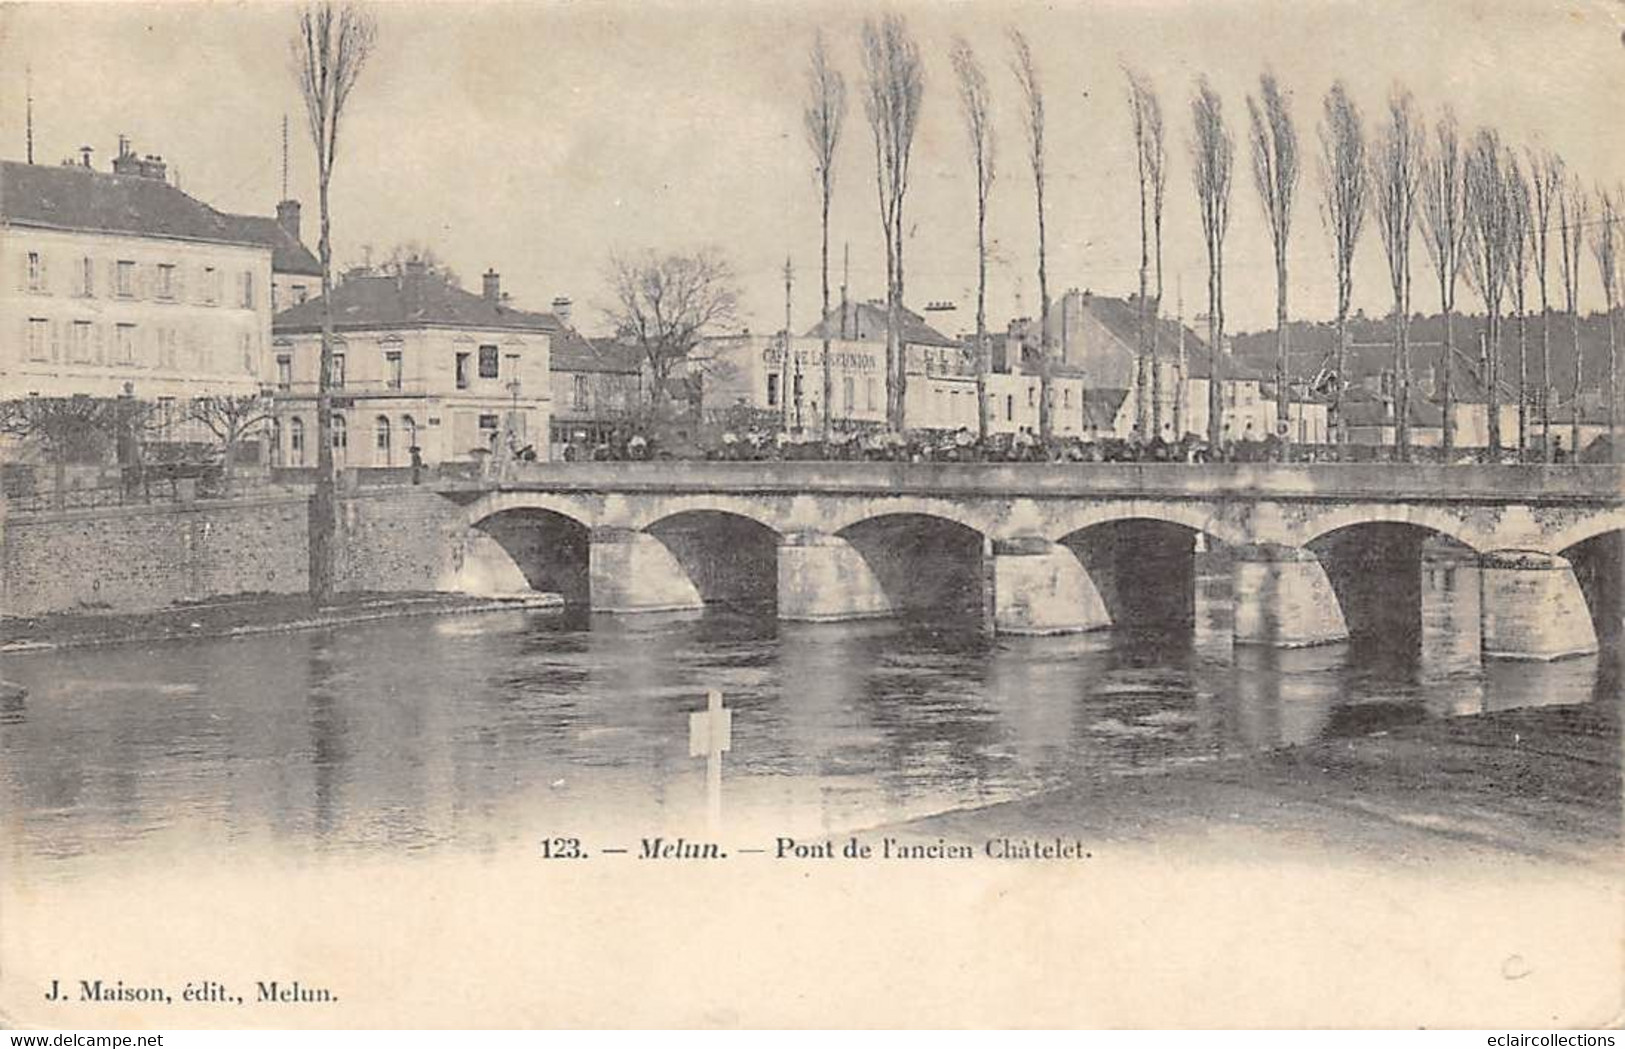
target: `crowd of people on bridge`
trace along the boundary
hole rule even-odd
[[[777,461],[994,462],[1029,463],[1389,462],[1398,460],[1395,447],[1358,444],[1335,445],[1292,442],[1272,434],[1256,435],[1250,426],[1235,438],[1227,433],[1216,446],[1193,432],[1173,440],[1171,427],[1147,441],[1136,427],[1126,438],[1092,431],[1083,436],[1060,436],[1045,440],[1028,430],[982,438],[970,430],[919,429],[904,433],[878,428],[840,431],[829,435],[764,427],[721,427],[696,435],[684,430],[662,432],[631,426],[598,433],[592,441],[585,432],[574,434],[558,453],[567,462],[594,461],[702,460],[744,462]],[[1492,461],[1482,449],[1456,449],[1451,462],[1519,461],[1517,449],[1506,449]],[[1410,449],[1410,461],[1445,462],[1441,448],[1419,447]],[[1554,442],[1553,460],[1560,463],[1569,459],[1559,435]]]

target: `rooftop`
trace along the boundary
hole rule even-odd
[[[356,331],[440,327],[561,332],[565,327],[554,314],[522,310],[463,289],[434,274],[412,269],[401,275],[351,275],[334,288],[331,295],[335,326],[340,330]],[[276,333],[303,333],[321,330],[323,319],[323,299],[319,296],[280,312],[272,322]]]

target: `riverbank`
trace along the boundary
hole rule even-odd
[[[1100,854],[1117,846],[1253,862],[1300,861],[1307,856],[1421,866],[1446,858],[1516,857],[1611,870],[1618,861],[1621,838],[1621,773],[1618,711],[1603,699],[1576,706],[1536,708],[1420,722],[1361,737],[1335,739],[1254,755],[1228,757],[1151,774],[1090,779],[1037,796],[910,821],[886,831],[910,838],[978,843],[995,836],[1075,839]]]
[[[0,620],[0,653],[205,638],[225,638],[319,628],[411,616],[466,614],[519,608],[551,610],[564,607],[557,594],[537,593],[492,597],[434,592],[409,593],[350,593],[337,595],[332,604],[318,608],[307,595],[243,595],[137,613],[75,612],[33,617],[6,617]]]

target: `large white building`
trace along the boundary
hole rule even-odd
[[[342,466],[383,467],[410,465],[413,447],[424,463],[477,460],[487,453],[531,446],[540,459],[548,456],[551,396],[550,348],[562,325],[554,315],[516,309],[503,297],[496,272],[485,273],[483,295],[466,291],[411,261],[400,275],[349,274],[331,292],[336,335],[332,382],[334,459]],[[274,462],[293,467],[316,465],[316,405],[323,316],[319,295],[276,315],[268,384],[275,402]]]
[[[200,397],[257,395],[266,376],[272,314],[279,296],[306,297],[319,283],[320,265],[299,240],[299,204],[288,200],[278,205],[276,218],[222,213],[172,186],[161,158],[136,155],[123,140],[109,172],[96,171],[88,162],[55,166],[0,161],[0,397],[129,396],[157,404],[166,427],[157,439],[197,436],[184,421],[186,403]]]

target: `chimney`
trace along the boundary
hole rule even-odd
[[[488,268],[482,277],[483,291],[483,297],[486,301],[499,305],[502,299],[500,287],[500,274],[493,268]]]
[[[564,295],[552,300],[551,306],[555,315],[566,329],[571,328],[571,314],[572,300]]]
[[[279,226],[295,241],[301,241],[301,207],[299,201],[290,199],[279,202],[276,206],[276,219]]]

